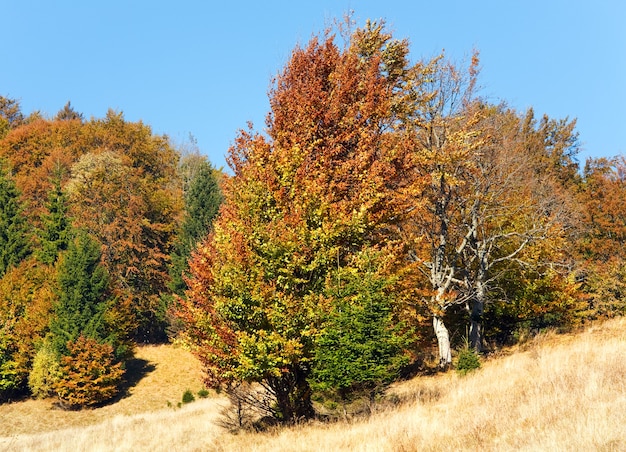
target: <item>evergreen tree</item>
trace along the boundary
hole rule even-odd
[[[213,220],[217,214],[222,200],[222,195],[219,185],[216,171],[209,162],[205,161],[200,164],[199,168],[191,182],[188,190],[185,194],[186,213],[174,248],[170,273],[171,280],[170,287],[173,292],[182,296],[187,287],[183,277],[188,270],[188,260],[196,244],[206,236],[210,230]]]
[[[109,278],[105,268],[100,265],[101,250],[99,244],[86,233],[82,232],[70,244],[60,263],[58,273],[58,301],[54,307],[50,327],[54,349],[62,356],[67,356],[68,352],[67,345],[69,341],[75,341],[80,335],[104,342],[107,337],[107,331],[104,314],[107,307],[107,301]]]
[[[63,108],[57,114],[55,119],[60,120],[78,120],[82,121],[84,119],[82,114],[75,111],[71,104],[69,100]]]
[[[321,334],[317,339],[312,378],[313,385],[316,389],[337,394],[344,403],[355,397],[367,396],[371,401],[391,383],[397,379],[401,367],[409,363],[409,359],[405,352],[409,347],[410,332],[402,323],[394,319],[392,308],[394,303],[389,280],[369,270],[345,269],[335,275],[337,282],[329,294],[334,300],[332,308],[326,313]]]
[[[19,193],[13,181],[0,163],[0,277],[4,274],[9,267],[17,265],[21,261],[30,254],[30,236],[29,227],[24,216],[22,214],[23,208],[20,202]]]
[[[67,197],[61,186],[61,175],[60,171],[56,171],[53,180],[53,186],[48,196],[47,213],[42,216],[42,227],[39,232],[40,248],[38,252],[38,257],[43,263],[50,264],[54,263],[57,259],[60,252],[66,250],[70,241],[71,229],[71,222],[67,212],[68,208],[67,203]]]

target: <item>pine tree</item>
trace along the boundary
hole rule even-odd
[[[30,254],[30,236],[29,227],[24,216],[22,214],[23,208],[20,202],[19,193],[13,181],[4,169],[0,163],[0,277],[4,274],[9,267],[16,265]]]
[[[204,161],[200,166],[185,195],[186,213],[172,255],[172,265],[170,271],[171,282],[170,287],[173,292],[182,296],[187,286],[184,280],[184,275],[188,270],[188,260],[195,245],[207,235],[211,228],[212,223],[218,212],[222,199],[222,194],[218,182],[216,171],[209,162]]]
[[[82,335],[102,342],[106,339],[107,333],[104,314],[107,307],[107,300],[109,281],[107,272],[100,264],[101,253],[99,244],[86,233],[82,232],[70,244],[59,265],[58,278],[58,301],[54,307],[50,328],[53,338],[53,347],[62,356],[67,356],[68,352],[67,344]]]
[[[67,197],[61,186],[61,173],[57,171],[54,176],[53,181],[53,186],[48,196],[47,213],[42,216],[42,227],[39,232],[40,248],[37,254],[42,263],[51,264],[57,260],[59,253],[67,249],[70,240],[71,230],[71,222],[68,215]]]

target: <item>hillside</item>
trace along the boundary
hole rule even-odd
[[[99,423],[117,416],[129,416],[166,409],[169,403],[175,406],[180,402],[184,391],[190,389],[195,393],[202,388],[200,363],[188,352],[171,346],[142,346],[137,349],[135,359],[129,362],[128,369],[130,387],[116,403],[92,410],[68,411],[54,409],[51,400],[32,400],[0,405],[0,437],[7,437],[28,433],[39,433],[68,428],[82,427]],[[3,447],[6,443],[4,439],[0,443]]]
[[[166,407],[167,401],[177,402],[186,387],[196,391],[199,387],[199,367],[186,352],[168,347],[140,348],[138,356],[145,361],[145,375],[124,399],[113,405],[95,410],[70,413],[50,410],[48,402],[28,401],[0,407],[2,420],[0,450],[169,450],[218,450],[283,451],[357,450],[394,451],[431,450],[594,450],[614,451],[626,449],[626,430],[622,427],[626,412],[626,319],[622,318],[592,327],[576,335],[543,335],[524,345],[487,361],[480,370],[465,377],[459,377],[453,372],[432,377],[420,377],[393,387],[396,405],[382,408],[367,420],[330,424],[317,423],[269,433],[231,435],[218,426],[219,411],[225,400],[216,397],[197,401],[179,409]]]

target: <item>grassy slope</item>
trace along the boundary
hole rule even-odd
[[[28,423],[35,419],[20,407],[34,401],[0,407],[3,422],[9,415],[11,426],[3,426],[0,450],[219,450],[282,451],[363,450],[381,451],[502,450],[626,450],[626,319],[618,319],[570,336],[542,336],[511,354],[487,361],[481,370],[462,378],[450,373],[433,377],[421,377],[393,388],[402,404],[378,412],[366,420],[332,424],[311,424],[266,434],[228,434],[215,424],[222,399],[214,398],[195,402],[179,410],[161,409],[166,397],[175,402],[190,383],[179,385],[173,371],[169,385],[178,385],[176,392],[155,395],[161,390],[158,372],[167,366],[155,357],[157,368],[140,381],[131,396],[112,406],[81,413],[68,413],[38,409],[36,416],[46,416],[48,428],[67,415],[91,416],[90,420],[76,423],[90,425],[31,435],[14,435],[29,429]],[[148,379],[152,379],[151,390],[143,392]],[[72,423],[65,420],[57,423],[61,427],[69,427]],[[123,404],[133,408],[126,411],[116,406]],[[164,354],[173,354],[170,348],[162,348]],[[149,402],[143,399],[148,395],[153,399]],[[150,413],[136,414],[144,409]]]
[[[29,400],[10,404],[0,405],[0,437],[28,433],[36,433],[72,427],[80,427],[101,422],[117,415],[131,415],[165,409],[168,401],[175,406],[182,398],[183,393],[187,388],[195,392],[202,388],[201,375],[201,366],[189,352],[169,346],[145,346],[137,349],[135,359],[128,365],[130,377],[136,384],[116,403],[97,409],[71,412],[53,409],[52,400]]]

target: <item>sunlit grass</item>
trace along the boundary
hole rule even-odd
[[[482,368],[461,378],[455,372],[429,377],[421,377],[392,387],[395,403],[382,404],[371,417],[328,424],[318,422],[264,433],[241,433],[234,435],[219,427],[219,409],[226,402],[218,396],[197,401],[178,409],[162,409],[155,403],[135,400],[159,390],[155,388],[144,393],[140,383],[131,397],[119,401],[142,407],[150,413],[128,415],[110,408],[110,414],[86,426],[25,436],[16,436],[4,429],[6,438],[0,440],[0,449],[21,450],[104,450],[333,451],[346,450],[369,451],[526,450],[537,451],[626,450],[626,319],[618,319],[596,326],[576,335],[542,335],[524,346],[483,363]],[[54,417],[63,413],[43,410],[39,414]],[[181,396],[186,384],[177,386]],[[11,412],[3,407],[2,418]]]

